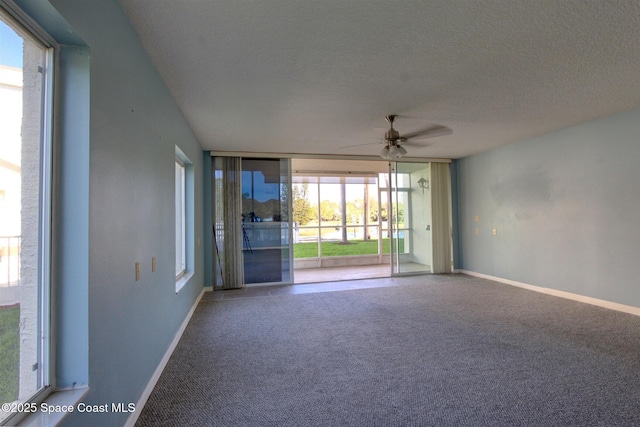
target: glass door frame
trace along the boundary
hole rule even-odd
[[[293,228],[291,190],[292,186],[291,167],[291,159],[287,158],[264,158],[247,156],[241,158],[242,165],[241,169],[243,177],[245,173],[244,164],[247,161],[279,161],[280,169],[280,173],[279,192],[278,196],[281,202],[283,193],[287,195],[285,205],[280,207],[280,211],[281,221],[279,221],[279,230],[281,254],[287,253],[286,259],[281,257],[281,267],[282,279],[278,281],[269,281],[249,283],[245,282],[245,286],[284,285],[294,283],[293,272]],[[257,223],[247,222],[243,224],[243,238],[248,238],[252,232]],[[253,246],[244,247],[252,252],[261,250],[260,248]],[[252,181],[251,185],[252,191],[255,191],[254,176],[252,172]],[[289,266],[286,270],[282,267],[285,262]],[[245,267],[245,281],[247,276],[247,272]],[[286,215],[286,221],[282,221],[285,217]],[[285,215],[281,214],[286,210]]]
[[[211,211],[213,227],[212,246],[212,278],[214,289],[224,284],[225,278],[221,276],[226,256],[239,256],[244,264],[245,252],[252,253],[262,249],[257,241],[252,239],[251,233],[255,232],[255,236],[262,235],[261,239],[274,240],[279,239],[271,239],[275,226],[269,227],[267,225],[279,223],[279,235],[280,245],[270,247],[265,249],[281,249],[280,265],[281,271],[281,280],[247,283],[246,276],[241,286],[285,285],[293,283],[293,230],[291,190],[292,186],[291,169],[291,158],[285,158],[248,156],[233,156],[210,153],[212,159],[211,174],[212,185],[211,192]],[[238,192],[242,193],[242,176],[245,171],[243,163],[248,160],[263,161],[279,161],[279,187],[277,196],[281,203],[279,213],[274,212],[274,217],[263,222],[261,218],[253,223],[245,223],[247,215],[243,214],[242,235],[242,244],[238,254],[226,253],[224,237],[217,237],[224,226],[219,225],[223,195],[217,195],[217,191],[221,191],[220,186],[217,182],[219,171],[218,159],[225,157],[238,157],[240,161]],[[280,221],[276,221],[275,214],[280,215]],[[283,194],[287,194],[286,201],[282,201]],[[267,226],[265,230],[261,229],[260,225]],[[241,208],[237,215],[239,216],[243,213]],[[250,239],[245,241],[245,236]],[[263,236],[266,233],[270,235]]]
[[[411,256],[415,248],[414,240],[413,196],[412,194],[416,189],[412,182],[408,182],[408,187],[399,176],[399,165],[405,164],[416,165],[424,165],[426,169],[430,166],[430,162],[389,162],[389,178],[388,195],[389,205],[388,209],[389,213],[389,224],[390,250],[391,254],[390,261],[391,276],[401,276],[423,274],[427,274],[432,272],[430,265],[425,265],[426,269],[413,269],[410,271],[402,271],[401,267],[403,263],[401,257],[404,255]],[[404,233],[403,239],[403,252],[400,251],[400,232]],[[406,203],[402,203],[399,196],[402,192],[407,198]],[[401,221],[399,213],[401,204],[403,205],[402,216],[402,227],[400,227]],[[402,186],[397,185],[401,183]]]

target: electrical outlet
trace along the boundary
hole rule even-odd
[[[496,236],[497,234],[497,229],[495,228],[493,228],[492,231],[493,236]]]

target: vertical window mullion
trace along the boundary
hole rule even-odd
[[[49,386],[52,382],[50,364],[41,362],[51,360],[51,339],[50,334],[51,302],[52,264],[51,266],[53,205],[52,198],[53,180],[53,77],[54,51],[52,47],[45,52],[44,66],[42,78],[43,87],[42,96],[42,122],[41,187],[40,191],[41,195],[40,244],[40,287],[39,304],[40,346],[39,350],[40,358],[40,386]]]

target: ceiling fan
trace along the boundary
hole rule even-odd
[[[390,129],[386,131],[383,142],[385,145],[381,151],[380,156],[386,159],[391,160],[403,157],[407,154],[407,150],[401,145],[405,144],[407,145],[412,144],[408,141],[411,139],[421,139],[432,138],[440,136],[449,135],[453,132],[450,128],[441,125],[437,125],[411,133],[402,135],[394,128],[393,124],[398,115],[388,115],[384,118],[390,125]]]

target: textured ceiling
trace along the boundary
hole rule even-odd
[[[414,0],[325,0],[319,1],[265,0],[120,0],[123,7],[150,56],[204,148],[214,150],[312,154],[377,155],[386,126],[385,114],[399,114],[395,125],[402,135],[439,123],[453,129],[452,135],[420,141],[420,146],[406,147],[412,157],[458,158],[583,122],[640,106],[640,1],[535,0]],[[373,145],[343,148],[369,142]]]

